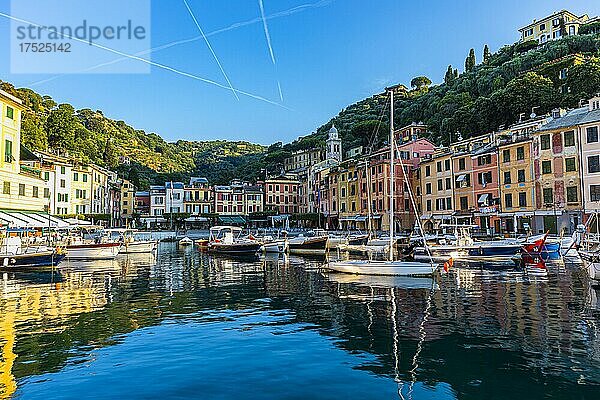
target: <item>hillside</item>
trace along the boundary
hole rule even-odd
[[[91,161],[115,170],[142,188],[169,180],[185,180],[191,175],[206,176],[212,183],[223,184],[235,178],[251,180],[280,172],[285,158],[294,151],[323,145],[327,131],[334,122],[344,141],[345,150],[358,145],[378,146],[384,143],[389,127],[389,107],[386,94],[377,94],[347,107],[313,133],[287,144],[275,143],[267,148],[247,142],[213,141],[180,141],[168,143],[157,134],[135,129],[124,122],[108,118],[101,112],[88,109],[75,110],[70,104],[58,104],[49,96],[44,96],[26,88],[15,89],[10,83],[0,81],[2,89],[22,99],[27,109],[23,116],[22,131],[23,143],[31,149],[58,151],[69,154],[85,162]],[[533,41],[505,46],[493,54],[485,47],[483,60],[478,64],[473,48],[468,54],[462,74],[449,65],[443,84],[433,85],[427,77],[417,77],[410,82],[411,89],[404,87],[398,88],[395,104],[395,126],[399,127],[420,120],[430,127],[432,141],[447,145],[450,133],[460,132],[464,138],[495,130],[519,120],[520,115],[529,115],[533,110],[538,114],[544,114],[557,107],[570,108],[600,91],[600,34],[585,34],[567,37],[541,45]],[[121,155],[133,161],[129,167],[119,162]]]
[[[472,52],[472,65],[467,58],[465,65],[466,71],[459,74],[456,68],[449,66],[443,84],[432,86],[413,80],[415,85],[395,96],[395,126],[399,127],[415,121],[422,121],[428,125],[432,133],[431,139],[440,144],[448,144],[449,133],[460,132],[465,137],[492,131],[518,121],[521,113],[528,116],[534,107],[537,114],[543,114],[557,107],[576,107],[581,99],[586,99],[600,91],[600,35],[587,34],[576,36],[570,36],[538,46],[536,42],[518,43],[506,46],[492,54],[484,49],[485,59],[477,65]],[[328,129],[334,122],[342,137],[346,149],[362,144],[367,145],[379,125],[379,145],[385,138],[389,122],[389,101],[385,94],[378,94],[349,106],[319,128],[316,133],[292,144],[291,150],[302,146],[302,140],[324,141]],[[561,70],[568,68],[568,75],[561,80]],[[377,123],[381,114],[382,124]]]

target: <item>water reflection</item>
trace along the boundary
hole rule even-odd
[[[179,378],[183,385],[205,385],[189,393],[236,394],[235,389],[265,387],[257,398],[297,397],[400,398],[446,398],[477,399],[486,397],[511,398],[527,393],[528,398],[563,397],[593,398],[600,383],[599,292],[589,286],[585,273],[576,267],[558,266],[542,277],[519,272],[497,273],[457,268],[433,278],[356,277],[322,272],[320,260],[272,256],[254,262],[215,257],[163,243],[157,256],[132,255],[105,262],[63,264],[59,273],[3,274],[0,295],[0,399],[17,393],[24,397],[52,397],[52,385],[72,381],[73,391],[62,390],[61,397],[78,397],[75,383],[102,382],[104,359],[122,357],[122,380],[136,381],[134,364],[144,366],[152,384],[171,391]],[[162,380],[152,369],[156,356],[173,359],[172,380]],[[228,356],[244,358],[246,373],[238,371],[233,379],[223,359]],[[85,381],[75,380],[81,364],[95,370]],[[219,373],[237,381],[237,385],[227,385],[215,378],[213,387],[210,378]],[[119,386],[106,386],[106,397],[119,397]],[[313,383],[304,386],[281,381],[282,376]],[[142,334],[148,333],[158,338],[136,346]],[[203,369],[198,360],[205,359],[211,370]],[[128,397],[149,395],[141,390]]]

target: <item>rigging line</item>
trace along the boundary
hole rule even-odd
[[[429,318],[429,314],[431,309],[433,295],[435,290],[433,280],[432,285],[426,301],[426,308],[421,322],[419,328],[419,341],[417,344],[417,348],[413,357],[412,363],[413,367],[409,372],[411,373],[411,383],[409,387],[408,395],[412,400],[412,395],[415,383],[416,383],[416,372],[418,368],[418,357],[422,351],[427,332],[425,328],[425,325]]]
[[[301,12],[307,9],[322,7],[330,4],[332,0],[322,0],[315,3],[310,3],[298,6],[266,16],[266,20],[289,16]],[[192,38],[182,39],[164,44],[156,47],[144,50],[139,52],[133,54],[139,56],[157,52],[182,44],[185,44],[203,39],[203,35],[199,35]],[[258,17],[253,19],[232,24],[226,27],[222,28],[206,33],[206,37],[208,37],[253,24],[258,23],[262,20]],[[121,57],[119,58],[84,69],[77,73],[82,73],[130,59],[127,57]],[[51,77],[28,84],[28,87],[34,86],[52,81],[68,74],[58,74]]]
[[[381,110],[378,118],[378,122],[377,126],[373,129],[373,131],[369,140],[369,154],[371,154],[373,150],[374,144],[375,146],[375,141],[378,135],[380,127],[387,109],[388,103],[388,98],[389,94],[387,91],[385,100],[384,105]]]
[[[222,73],[232,92],[239,102],[239,97],[221,63],[209,41],[199,23],[197,19],[189,5],[186,0],[183,0],[183,4],[184,3],[190,15],[201,34],[214,59]]]
[[[225,89],[230,90],[231,88],[215,81],[192,74],[160,63],[145,59],[141,57],[133,55],[93,42],[92,41],[91,45],[100,49],[135,60],[146,63],[152,66],[172,72],[176,74],[196,80]],[[254,94],[237,89],[233,90],[240,94],[292,111],[293,110],[279,103]],[[43,26],[5,13],[0,12],[0,16],[19,22],[34,26],[40,28],[44,28]],[[74,37],[70,35],[64,34],[63,36],[75,41],[77,41],[89,45],[88,41]]]
[[[407,187],[407,189],[415,215],[416,223],[419,228],[423,242],[424,247],[429,257],[429,258],[433,273],[434,267],[434,262],[428,245],[427,244],[423,228],[421,223],[420,218],[417,214],[417,210],[418,210],[415,198],[411,186],[410,182],[408,180],[404,163],[402,157],[399,157],[401,167],[403,171],[403,180]],[[397,152],[400,153],[397,143],[394,143],[394,147]]]

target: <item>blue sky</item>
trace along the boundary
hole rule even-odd
[[[50,95],[59,102],[69,102],[76,107],[103,110],[108,117],[124,120],[134,127],[159,134],[169,141],[180,139],[195,140],[223,139],[244,140],[265,144],[281,141],[287,142],[313,131],[349,104],[381,91],[386,85],[400,82],[408,85],[412,77],[425,74],[435,82],[440,82],[449,63],[462,70],[469,48],[475,47],[479,61],[484,43],[494,50],[518,39],[518,27],[565,7],[576,13],[600,14],[600,3],[592,0],[555,1],[551,0],[457,1],[352,0],[263,0],[266,16],[302,5],[317,4],[290,15],[267,19],[276,66],[272,64],[262,23],[258,22],[210,36],[209,40],[233,86],[282,104],[285,108],[245,96],[237,100],[231,91],[153,67],[150,74],[69,74],[31,86],[54,75],[11,74],[8,57],[0,57],[0,79]],[[260,17],[259,0],[187,0],[203,30],[209,32]],[[197,36],[198,31],[182,0],[153,0],[152,5],[152,47]],[[200,40],[153,53],[151,59],[156,62],[228,85],[205,43]],[[0,32],[4,49],[8,48],[9,20],[0,17]],[[10,13],[7,0],[0,0],[0,12]],[[277,80],[281,84],[283,103],[279,96]]]

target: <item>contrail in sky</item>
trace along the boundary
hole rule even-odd
[[[267,20],[288,16],[313,8],[325,7],[335,0],[322,0],[317,2],[300,5],[289,9],[272,14],[266,17]],[[197,41],[204,38],[200,35],[195,37],[186,39],[182,39],[164,44],[159,46],[135,53],[136,57],[156,52],[180,45]],[[253,19],[236,23],[205,34],[208,37],[240,28],[246,26],[261,22],[262,18],[258,17]],[[79,73],[87,72],[130,59],[129,57],[121,57],[111,61],[105,62],[79,71]],[[27,85],[29,87],[35,86],[52,81],[68,74],[59,74],[37,81],[33,82]]]
[[[96,47],[121,56],[131,59],[140,61],[156,67],[162,69],[172,72],[176,74],[207,83],[224,89],[231,90],[232,88],[212,80],[188,73],[166,65],[148,60],[135,55],[128,54],[94,42],[90,43],[86,40],[81,39],[65,34],[62,35],[72,40]],[[267,99],[261,96],[257,95],[237,89],[232,89],[237,93],[278,106],[290,110],[289,108],[279,103]],[[43,27],[41,25],[0,12],[0,16],[36,27]]]
[[[264,31],[270,55],[275,71],[280,100],[283,101],[283,96],[279,79],[278,74],[276,62],[272,46],[271,39],[265,14],[264,9],[263,0],[258,0]]]
[[[239,97],[236,92],[231,83],[229,78],[221,64],[209,41],[191,9],[188,4],[186,0],[183,0],[183,4],[184,3],[190,15],[205,41],[209,49],[213,56],[213,57],[220,69],[231,90],[238,101],[239,101]]]

